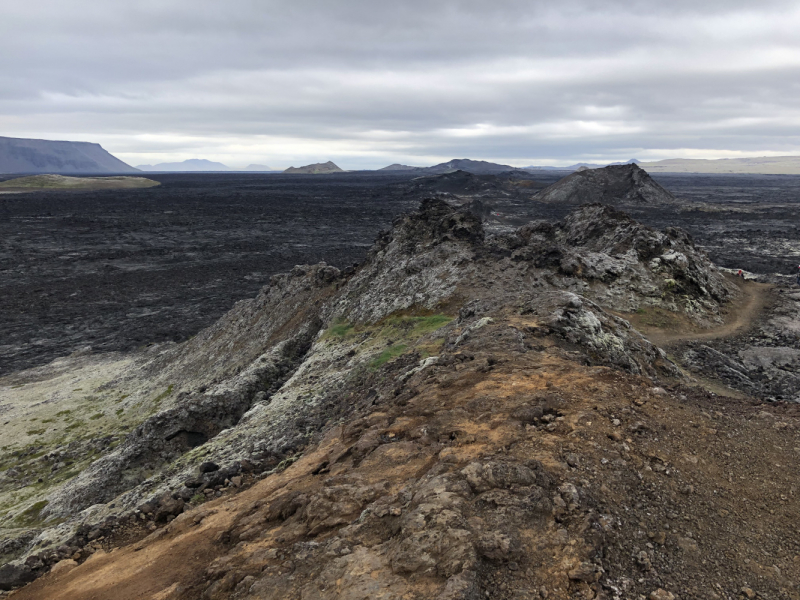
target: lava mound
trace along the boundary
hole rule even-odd
[[[578,171],[546,188],[534,197],[542,203],[579,204],[597,202],[608,204],[648,204],[652,205],[677,203],[676,198],[652,179],[648,173],[635,164],[630,164]]]

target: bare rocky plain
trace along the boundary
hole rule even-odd
[[[0,195],[3,344],[0,410],[0,589],[15,599],[438,599],[800,599],[800,428],[800,291],[795,283],[800,178],[784,176],[670,176],[651,177],[634,165],[571,174],[402,174],[153,176],[162,185],[144,190]]]

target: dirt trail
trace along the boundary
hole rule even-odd
[[[661,347],[667,348],[678,343],[697,340],[705,340],[718,339],[730,336],[745,330],[754,325],[763,309],[769,301],[769,296],[773,288],[768,284],[764,284],[751,281],[743,281],[738,278],[729,278],[738,286],[742,293],[742,297],[731,304],[723,325],[710,329],[699,329],[691,324],[685,319],[673,317],[658,325],[648,324],[647,319],[635,314],[622,315],[638,330],[654,344]]]

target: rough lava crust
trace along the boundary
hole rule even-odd
[[[656,231],[607,206],[593,203],[576,209],[561,223],[533,222],[509,234],[488,234],[476,213],[431,198],[382,233],[362,265],[343,271],[324,264],[302,266],[274,278],[254,300],[242,301],[214,325],[183,344],[166,345],[139,356],[121,376],[104,383],[105,389],[128,390],[122,406],[144,416],[124,438],[67,482],[46,492],[36,518],[7,550],[17,558],[0,569],[0,589],[11,589],[53,570],[18,592],[20,600],[55,593],[62,599],[143,596],[163,599],[284,598],[434,598],[441,600],[568,598],[726,598],[746,587],[745,554],[728,551],[738,537],[768,535],[727,525],[715,532],[703,506],[717,514],[757,510],[717,491],[734,480],[716,470],[727,460],[747,460],[744,448],[764,432],[755,425],[739,428],[734,416],[749,407],[722,408],[712,396],[690,387],[682,369],[615,312],[655,306],[682,316],[699,328],[717,324],[740,293],[681,230]],[[757,580],[765,597],[797,598],[796,567],[780,548],[796,545],[782,528],[763,546],[775,554],[775,573]],[[796,444],[796,413],[764,416],[781,445]],[[781,490],[782,519],[798,514],[794,487]],[[724,458],[720,448],[739,430],[738,456]],[[618,167],[650,191],[647,176],[633,165]],[[14,508],[5,522],[27,518],[28,505]],[[691,431],[665,413],[685,410]],[[88,575],[114,568],[126,564],[104,581]],[[711,571],[717,574],[717,586],[706,582]]]

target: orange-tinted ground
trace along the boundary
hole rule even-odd
[[[324,439],[283,472],[252,483],[248,489],[203,504],[140,541],[95,554],[79,566],[49,574],[11,596],[16,600],[101,600],[227,598],[437,598],[460,569],[440,566],[450,560],[423,545],[411,548],[438,561],[436,568],[416,567],[402,538],[421,506],[433,506],[426,526],[454,548],[453,531],[468,531],[479,562],[468,567],[478,578],[481,592],[492,598],[636,598],[661,589],[683,599],[736,598],[746,589],[766,598],[800,598],[800,498],[796,476],[800,467],[799,407],[723,397],[677,383],[665,391],[646,379],[607,368],[583,366],[547,337],[529,351],[513,350],[505,336],[525,325],[516,317],[484,327],[450,365],[433,367],[411,377],[397,400],[378,405],[360,420],[333,428]],[[531,488],[544,489],[548,496],[522,517],[508,510],[520,484],[482,491],[474,486],[456,506],[445,505],[443,487],[421,505],[431,481],[456,478],[475,461],[486,464],[540,465],[546,478]],[[513,538],[516,549],[485,542]],[[512,515],[507,526],[492,520],[500,513]],[[443,524],[450,517],[461,525]]]

